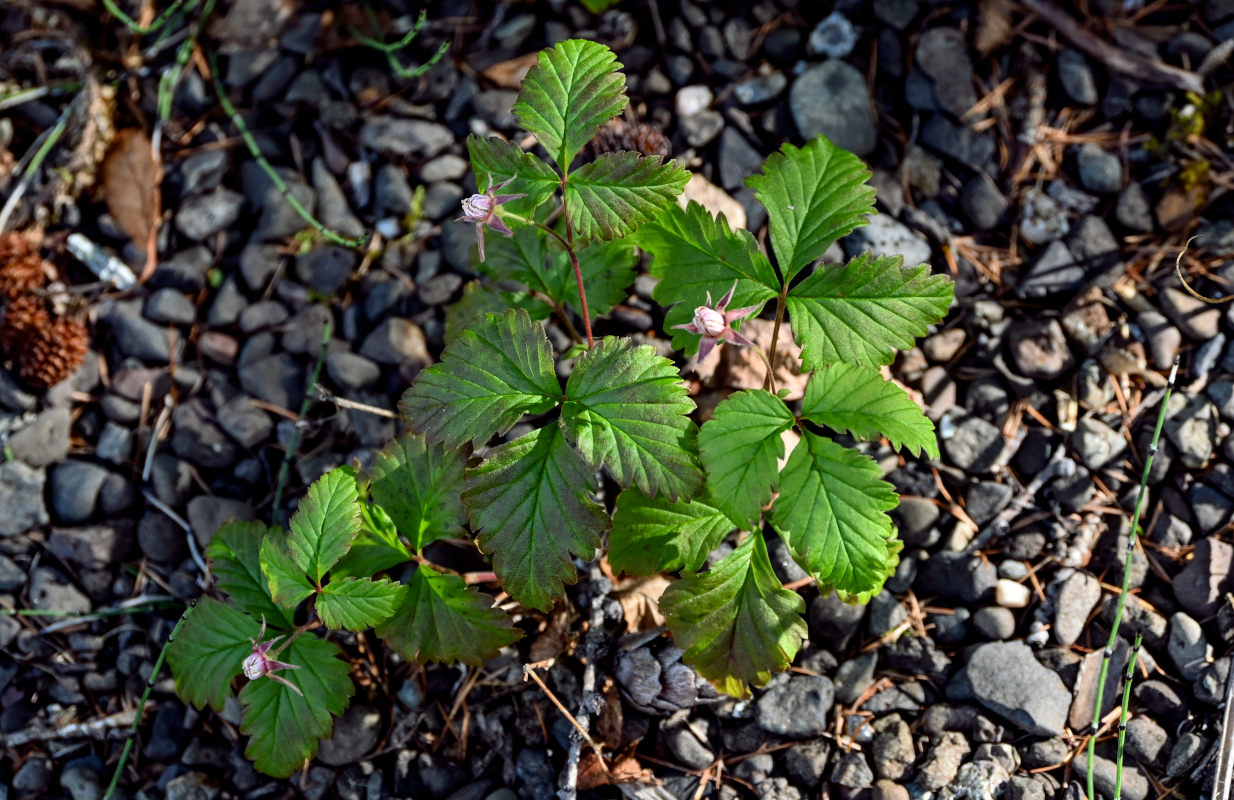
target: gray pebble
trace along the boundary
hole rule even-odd
[[[877,143],[877,130],[864,77],[856,68],[837,58],[809,69],[795,80],[790,91],[789,107],[797,128],[803,138],[810,139],[820,134],[825,135],[837,146],[861,156],[869,154]]]
[[[68,454],[70,443],[71,413],[67,407],[53,407],[40,412],[31,423],[11,434],[7,442],[8,447],[15,458],[33,467],[45,467],[61,460]]]
[[[145,304],[145,317],[154,322],[164,324],[173,324],[190,325],[196,320],[196,310],[192,302],[181,292],[174,289],[165,288],[157,290],[148,297]]]
[[[238,218],[245,202],[244,196],[237,192],[224,188],[219,188],[208,194],[189,197],[182,201],[176,213],[175,220],[176,229],[192,241],[199,242],[234,225]]]
[[[1121,190],[1123,181],[1122,166],[1117,156],[1092,143],[1084,143],[1078,149],[1076,159],[1081,183],[1089,190],[1102,194],[1112,194]]]
[[[67,524],[76,524],[86,521],[93,514],[101,488],[109,473],[106,468],[89,462],[73,460],[67,460],[58,464],[52,471],[50,477],[50,492],[52,508],[60,522]]]

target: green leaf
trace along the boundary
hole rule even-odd
[[[609,539],[609,560],[614,572],[636,575],[653,575],[661,572],[694,571],[702,567],[708,555],[736,526],[717,506],[712,498],[673,502],[662,496],[650,498],[637,488],[629,488],[618,496]]]
[[[481,445],[497,433],[504,433],[526,413],[543,413],[553,408],[561,398],[561,389],[555,374],[549,344],[543,331],[523,310],[513,310],[501,315],[489,314],[445,349],[441,362],[421,372],[400,403],[404,418],[411,429],[424,434],[429,441],[456,447],[468,441]]]
[[[701,475],[691,451],[696,428],[687,416],[694,408],[675,366],[648,345],[638,346],[626,338],[607,337],[578,359],[569,378],[561,418],[567,437],[591,467],[606,466],[621,486],[636,485],[651,497],[663,492],[671,499],[693,496],[702,485]]]
[[[300,602],[315,592],[315,588],[305,575],[305,569],[299,565],[291,554],[289,536],[276,528],[271,528],[263,539],[260,547],[259,556],[261,570],[274,603],[287,612],[292,612]]]
[[[794,417],[782,400],[763,390],[747,390],[732,394],[717,406],[713,418],[702,426],[699,436],[700,457],[707,474],[708,487],[715,504],[746,530],[752,530],[761,516],[763,506],[770,502],[772,491],[777,481],[777,461],[784,455],[784,445],[780,435],[794,424]]]
[[[319,586],[324,575],[347,551],[360,529],[360,505],[355,473],[347,468],[337,468],[322,476],[312,484],[290,521],[287,543],[293,561]]]
[[[481,322],[485,314],[491,313],[500,314],[512,309],[525,309],[533,320],[546,319],[552,312],[550,307],[540,300],[523,293],[505,290],[491,285],[484,281],[474,280],[466,283],[461,299],[447,307],[444,340],[446,345],[453,343],[464,330]],[[492,251],[498,243],[507,241],[506,237],[490,237],[488,244],[488,262],[492,260]]]
[[[402,535],[406,536],[413,550],[417,552],[430,542],[461,533],[465,518],[459,495],[461,489],[465,462],[463,454],[456,448],[447,450],[439,444],[427,446],[423,437],[408,433],[389,443],[375,458],[372,468],[366,473],[372,498],[391,518]]]
[[[745,184],[756,191],[755,197],[767,208],[771,241],[786,282],[790,281],[804,267],[821,257],[832,243],[863,224],[874,211],[875,190],[866,184],[870,174],[863,162],[856,156],[834,145],[824,137],[818,136],[800,149],[788,143],[765,161],[762,173],[748,177]]]
[[[901,387],[883,377],[877,369],[842,364],[819,367],[812,374],[802,402],[802,416],[818,424],[827,426],[840,433],[849,432],[856,438],[874,439],[884,434],[895,448],[908,448],[916,456],[923,450],[932,458],[938,458],[939,454],[934,425]]]
[[[549,199],[560,184],[560,176],[548,165],[532,154],[525,152],[516,144],[494,137],[480,137],[472,134],[467,137],[467,145],[478,188],[483,191],[513,178],[499,193],[508,195],[527,194],[525,198],[508,201],[502,205],[503,209],[521,216],[528,216],[539,206]]]
[[[665,330],[672,335],[674,347],[692,354],[697,352],[700,336],[672,327],[691,322],[695,308],[705,304],[708,292],[716,302],[737,282],[737,287],[730,308],[760,305],[777,296],[780,289],[779,279],[770,262],[760,251],[752,235],[746,230],[731,231],[725,216],[714,217],[700,204],[692,200],[685,209],[675,205],[638,229],[635,238],[640,248],[652,256],[650,273],[661,280],[652,291],[653,299],[665,306],[672,306],[665,316]]]
[[[807,431],[789,458],[780,476],[780,495],[771,512],[771,521],[800,565],[817,579],[822,594],[834,588],[838,593],[864,601],[878,592],[886,579],[894,572],[900,545],[887,512],[897,506],[899,500],[894,488],[881,478],[881,470],[873,459]]]
[[[182,699],[199,709],[208,705],[216,711],[222,711],[225,701],[231,694],[231,682],[242,673],[242,662],[252,652],[253,642],[261,630],[258,622],[235,607],[204,596],[189,615],[181,629],[167,649],[167,659],[172,671],[177,694]]]
[[[516,281],[558,303],[564,304],[581,315],[576,279],[567,253],[559,248],[551,248],[541,232],[533,228],[516,229],[512,237],[498,237],[489,248],[485,268],[494,279]],[[627,297],[629,286],[634,282],[638,258],[632,243],[619,239],[610,241],[596,240],[577,252],[592,318],[601,316]],[[540,319],[551,314],[550,305],[532,299],[542,312]]]
[[[549,425],[492,449],[483,464],[467,472],[463,497],[481,549],[493,555],[493,566],[507,592],[525,606],[547,611],[566,583],[573,583],[577,578],[572,556],[590,560],[600,543],[600,535],[609,521],[602,509],[587,496],[596,490],[594,474],[566,442],[559,426]]]
[[[407,659],[419,662],[462,663],[478,665],[521,637],[521,631],[515,628],[509,615],[493,605],[493,599],[466,584],[461,577],[441,573],[421,564],[409,580],[407,594],[394,616],[379,626],[377,632],[393,649]]]
[[[784,589],[773,571],[761,532],[754,532],[735,550],[704,573],[690,575],[667,587],[659,602],[677,646],[685,650],[683,660],[724,693],[740,697],[749,696],[749,685],[759,686],[790,665],[808,630],[802,616],[806,604],[799,594]]]
[[[332,579],[343,577],[368,577],[412,560],[413,556],[399,536],[394,523],[381,507],[370,503],[362,504],[362,523],[360,532],[352,542],[351,550],[330,570]]]
[[[866,252],[842,266],[823,266],[790,290],[788,308],[797,340],[801,344],[804,369],[808,371],[822,365],[840,362],[864,366],[875,366],[892,362],[895,349],[911,348],[916,338],[927,333],[928,326],[945,317],[953,296],[954,286],[944,275],[930,275],[927,264],[903,269],[901,256],[875,258]]]
[[[283,533],[256,521],[231,520],[220,527],[207,546],[206,553],[211,562],[211,568],[219,589],[228,594],[241,609],[259,620],[263,615],[271,624],[291,626],[293,620],[290,612],[273,601],[268,581],[262,572],[260,554],[263,538],[272,529],[277,536]]]
[[[623,236],[675,205],[675,198],[682,192],[690,174],[674,162],[662,163],[661,156],[645,156],[629,151],[604,154],[570,174],[565,185],[564,202],[575,230],[582,238],[610,239]]]
[[[301,635],[278,655],[278,660],[300,666],[275,673],[300,688],[303,696],[284,685],[265,677],[249,681],[239,695],[243,708],[241,731],[251,736],[244,753],[262,773],[284,779],[299,770],[317,751],[319,739],[330,736],[334,718],[345,710],[355,690],[347,663],[340,659],[342,653],[336,644],[310,635]]]
[[[535,135],[560,168],[566,172],[577,153],[592,139],[600,125],[619,114],[629,102],[624,91],[625,80],[615,56],[609,48],[595,42],[575,39],[558,43],[555,47],[539,52],[537,65],[528,72],[512,110],[522,126]]]
[[[331,580],[317,597],[316,610],[323,623],[330,629],[344,628],[353,631],[362,631],[381,623],[389,617],[402,601],[406,593],[406,587],[388,579],[375,580],[368,578],[346,577]]]

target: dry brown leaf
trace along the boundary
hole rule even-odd
[[[621,697],[616,685],[612,678],[606,678],[601,692],[604,702],[598,714],[595,724],[593,737],[611,749],[616,749],[621,746],[624,723],[624,717]]]
[[[140,247],[145,248],[155,221],[158,184],[158,167],[154,159],[150,140],[141,129],[129,128],[118,132],[113,146],[103,163],[103,188],[108,209],[119,227]]]
[[[572,644],[572,607],[569,602],[563,600],[554,607],[542,629],[530,646],[529,657],[532,663],[537,663],[555,659],[567,650],[567,646]]]
[[[649,577],[633,578],[620,582],[615,586],[613,594],[622,606],[629,632],[638,632],[665,625],[665,619],[659,610],[659,598],[672,582],[661,574]]]
[[[538,53],[533,52],[497,63],[482,71],[481,75],[503,89],[519,90],[523,80],[528,72],[538,62]]]
[[[625,783],[641,783],[652,786],[660,784],[652,771],[644,767],[633,756],[619,756],[614,760],[611,768],[606,765],[603,760],[592,751],[587,749],[580,757],[577,784],[579,790],[593,789],[605,785]]]
[[[1016,8],[1011,0],[981,0],[980,7],[979,21],[975,37],[975,47],[984,57],[997,48],[1011,41],[1014,28],[1011,18]]]

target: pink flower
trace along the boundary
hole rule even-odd
[[[710,292],[707,293],[707,305],[696,308],[692,322],[673,326],[702,336],[699,346],[697,363],[702,363],[721,340],[735,345],[755,347],[754,343],[730,327],[731,323],[750,315],[759,309],[758,305],[727,311],[727,305],[731,301],[737,285],[735,280],[733,286],[714,308]]]
[[[499,195],[493,194],[514,180],[514,176],[499,185],[491,187],[484,193],[471,195],[461,201],[463,215],[455,220],[461,222],[473,222],[476,226],[480,262],[485,262],[484,237],[483,233],[485,225],[505,237],[510,237],[514,234],[509,228],[496,214],[496,207],[506,202],[527,196],[523,194]]]
[[[278,661],[267,655],[271,647],[284,636],[279,636],[261,643],[252,638],[253,648],[251,654],[244,659],[242,666],[243,673],[250,680],[255,680],[264,676],[287,686],[303,697],[302,691],[296,686],[280,676],[274,674],[275,671],[283,669],[299,669],[299,666]],[[261,630],[257,639],[263,638],[266,628],[266,623],[263,615]]]

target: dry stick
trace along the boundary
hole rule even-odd
[[[1131,523],[1124,559],[1124,568],[1121,589],[1117,601],[1115,615],[1104,651],[1097,685],[1094,712],[1089,734],[1086,769],[1086,785],[1088,798],[1095,798],[1094,783],[1095,769],[1094,765],[1096,741],[1101,722],[1101,710],[1105,686],[1130,588],[1130,575],[1144,499],[1147,492],[1150,471],[1163,427],[1170,398],[1174,386],[1180,360],[1176,356],[1162,400],[1152,439],[1147,452]]]
[[[575,729],[593,750],[599,755],[601,749],[591,738],[589,733],[562,703],[535,672],[536,666],[545,666],[545,663],[523,665],[524,678],[530,677],[541,689],[549,699],[574,727]],[[546,664],[551,666],[551,660]]]
[[[1140,82],[1171,87],[1200,94],[1204,92],[1202,79],[1197,74],[1155,61],[1142,58],[1120,49],[1099,38],[1081,26],[1068,14],[1049,0],[1022,0],[1023,5],[1046,21],[1074,46],[1100,61],[1108,68],[1128,76]]]
[[[128,736],[103,800],[110,800],[116,790],[121,774],[131,752],[142,719],[144,708],[162,667],[168,647],[173,641],[196,606],[198,600],[194,599],[189,604],[164,643],[155,662],[151,673],[137,707]]]
[[[316,389],[316,396],[318,400],[331,403],[339,407],[363,412],[391,419],[398,419],[398,415],[387,409],[339,397],[325,387],[318,385]]]
[[[601,708],[602,698],[596,691],[596,666],[599,656],[600,644],[604,635],[604,602],[609,590],[595,591],[591,599],[589,627],[584,637],[584,649],[585,665],[577,724],[582,736],[572,738],[558,796],[562,800],[574,800],[577,795],[578,768],[584,739],[600,754],[589,734],[590,716]],[[597,562],[593,561],[590,566],[590,582],[592,587],[603,586],[611,587],[611,583],[602,575]]]
[[[131,712],[125,711],[86,722],[72,723],[58,727],[34,727],[0,736],[0,746],[12,748],[32,742],[85,737],[96,738],[105,737],[109,731],[129,725],[132,721]]]

